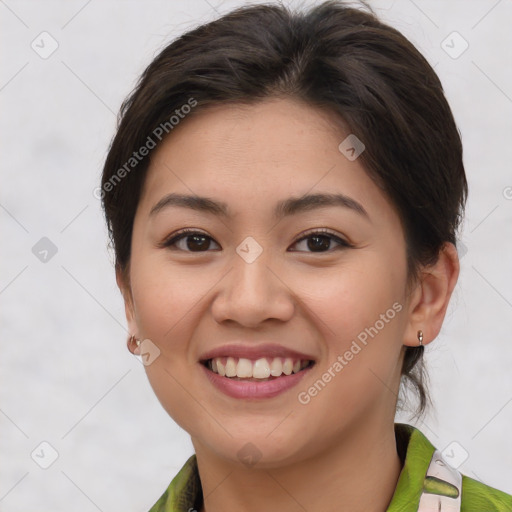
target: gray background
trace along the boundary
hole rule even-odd
[[[148,511],[193,450],[189,436],[169,418],[153,394],[140,361],[127,352],[124,307],[117,288],[99,201],[93,195],[115,124],[115,113],[145,66],[166,43],[183,32],[243,3],[199,0],[185,2],[78,0],[64,2],[0,0],[2,63],[0,74],[1,132],[3,142],[0,211],[2,231],[0,289],[1,366],[0,441],[1,456],[0,511]],[[509,56],[512,48],[512,4],[511,0],[467,1],[386,0],[371,2],[381,17],[406,35],[423,53],[439,74],[463,137],[470,196],[461,238],[463,244],[460,277],[442,332],[427,352],[436,411],[417,425],[437,447],[465,461],[458,469],[468,475],[512,494],[512,382],[510,368],[512,364],[512,173],[512,68]],[[56,255],[40,253],[46,236],[57,249]],[[59,456],[46,470],[39,465],[51,463],[52,449],[39,443],[48,442]],[[59,44],[55,52],[48,56],[53,39]],[[464,43],[454,30],[470,45],[460,56]]]

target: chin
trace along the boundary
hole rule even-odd
[[[284,445],[280,436],[272,440],[272,434],[268,435],[266,428],[263,434],[260,429],[252,434],[246,430],[245,435],[236,435],[231,431],[233,437],[225,436],[220,439],[209,439],[199,443],[195,442],[196,453],[201,453],[204,449],[211,450],[217,456],[224,459],[228,462],[238,464],[242,467],[258,469],[269,469],[281,467],[298,462],[304,459],[305,455],[302,445],[297,445],[296,436],[291,434],[282,437],[288,440]]]

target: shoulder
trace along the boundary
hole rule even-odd
[[[462,491],[461,495],[462,503],[461,512],[512,512],[512,495],[506,493],[497,489],[493,488],[465,475],[462,475]]]
[[[443,456],[420,430],[410,425],[404,424],[395,424],[395,432],[397,443],[397,451],[404,465],[397,484],[396,490],[387,512],[410,512],[412,503],[414,510],[425,511],[438,510],[443,511],[454,510],[462,512],[512,512],[512,495],[506,493],[467,476],[450,466]]]
[[[163,494],[148,512],[176,512],[198,510],[203,501],[202,490],[197,465],[196,455],[192,454],[171,482]]]

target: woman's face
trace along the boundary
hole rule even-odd
[[[396,211],[350,151],[342,153],[338,146],[347,137],[324,112],[291,100],[273,99],[249,106],[216,106],[183,120],[154,152],[134,222],[130,270],[131,298],[126,304],[130,330],[143,342],[147,375],[155,393],[170,416],[191,435],[195,448],[231,460],[254,459],[269,467],[298,461],[339,443],[350,429],[393,422],[405,333],[409,318],[406,287],[406,251],[403,231]],[[214,348],[238,370],[268,372],[264,361],[253,366],[253,361],[264,358],[276,374],[285,371],[287,355],[295,364],[297,352],[314,365],[295,374],[250,383],[222,376],[205,367],[202,361]],[[226,215],[219,214],[220,208],[197,208],[169,202],[150,212],[170,194],[187,195],[225,205]],[[334,204],[305,200],[318,194],[340,195],[346,199]],[[168,246],[163,243],[184,228],[197,232]]]

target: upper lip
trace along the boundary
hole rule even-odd
[[[228,344],[213,349],[202,354],[199,359],[202,362],[218,357],[232,357],[252,359],[256,359],[268,357],[279,357],[306,360],[316,360],[313,356],[275,344],[264,344],[252,346],[245,344]]]

